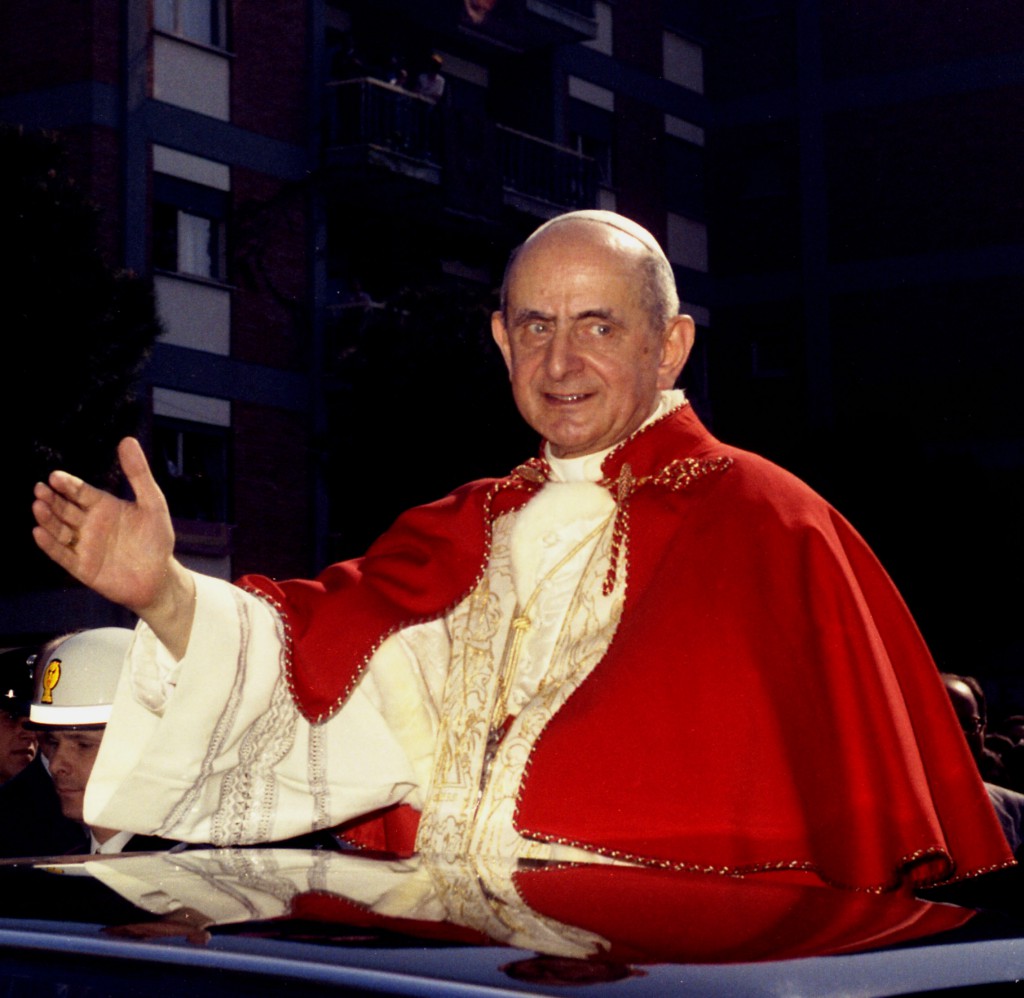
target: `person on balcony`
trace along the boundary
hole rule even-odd
[[[413,92],[437,104],[443,99],[445,93],[446,81],[441,72],[444,60],[435,53],[430,56],[422,70],[415,77],[412,88]]]

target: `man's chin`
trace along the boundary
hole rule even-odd
[[[58,791],[62,812],[66,818],[80,822],[84,821],[83,809],[84,791]]]
[[[569,458],[578,457],[604,449],[603,442],[591,426],[582,419],[574,419],[567,414],[558,419],[549,419],[542,425],[534,426],[548,443],[552,454],[559,458]]]
[[[582,457],[605,450],[614,445],[617,441],[606,443],[603,439],[595,438],[594,434],[586,432],[573,433],[567,432],[565,427],[560,427],[561,431],[545,436],[550,448],[551,453],[557,458],[568,459]]]

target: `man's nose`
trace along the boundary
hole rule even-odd
[[[22,718],[19,722],[18,736],[20,741],[29,744],[37,744],[37,732],[27,727],[27,719]]]
[[[69,759],[68,752],[60,746],[50,749],[46,754],[47,763],[51,773],[55,774],[68,772],[69,768]]]
[[[571,329],[560,329],[549,339],[545,363],[548,376],[554,380],[560,380],[579,371],[582,366],[582,357],[576,340]]]

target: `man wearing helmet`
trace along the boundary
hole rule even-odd
[[[0,657],[0,858],[46,853],[62,853],[81,845],[83,836],[80,826],[63,818],[57,797],[38,750],[37,733],[26,724],[32,692],[32,669],[38,649],[30,647],[8,649]]]
[[[1,801],[19,834],[0,842],[0,853],[8,856],[133,851],[167,848],[171,843],[118,830],[87,825],[83,813],[84,793],[111,714],[115,691],[133,632],[124,628],[110,627],[83,631],[52,640],[36,656],[32,697],[28,707],[27,728],[38,736],[41,758],[40,771],[29,781],[19,782],[25,774],[11,782],[15,793]]]
[[[37,739],[35,733],[26,726],[27,702],[31,693],[31,664],[35,656],[29,648],[14,648],[0,654],[0,786],[19,774],[37,757]]]
[[[88,838],[81,822],[64,816],[60,800],[42,754],[38,752],[38,733],[31,725],[28,717],[33,696],[33,668],[39,649],[26,647],[7,651],[2,659],[3,681],[0,724],[10,732],[9,749],[17,768],[0,787],[0,858],[76,853],[86,850]],[[3,754],[3,739],[0,737],[0,754]]]

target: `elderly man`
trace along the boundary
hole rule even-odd
[[[492,326],[520,412],[544,440],[542,452],[504,478],[471,483],[437,503],[408,512],[357,561],[334,565],[313,582],[248,577],[238,589],[188,572],[175,561],[167,508],[136,442],[124,441],[119,454],[137,500],[125,504],[60,471],[37,489],[35,537],[44,551],[96,590],[136,611],[143,620],[85,804],[94,822],[222,844],[264,841],[333,826],[354,841],[429,853],[636,863],[734,873],[801,871],[832,884],[876,890],[966,876],[1012,861],[932,663],[906,608],[864,543],[831,507],[785,471],[712,438],[674,387],[695,333],[680,309],[670,265],[652,236],[630,220],[608,212],[575,212],[546,222],[513,256]],[[749,757],[719,727],[725,715],[744,731]]]

